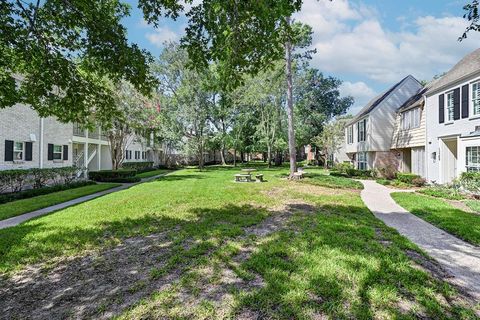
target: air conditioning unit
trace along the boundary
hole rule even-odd
[[[30,142],[36,142],[37,140],[36,135],[34,134],[30,134],[29,138],[30,136]]]

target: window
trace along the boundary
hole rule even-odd
[[[472,147],[467,147],[466,150],[466,163],[467,171],[472,172],[480,172],[480,146],[476,146]]]
[[[452,91],[446,94],[447,98],[446,117],[447,121],[449,122],[454,120],[454,92]]]
[[[480,115],[480,82],[479,82],[472,84],[472,99],[473,115]]]
[[[365,141],[366,139],[366,124],[367,120],[365,119],[364,119],[357,123],[358,131],[358,141],[361,142]]]
[[[136,160],[140,159],[140,151],[135,151],[135,158]]]
[[[347,143],[349,144],[353,144],[353,125],[347,128]]]
[[[415,129],[416,128],[420,127],[421,114],[421,110],[419,107],[412,109],[402,113],[402,124],[403,130]]]
[[[24,160],[24,143],[22,142],[14,142],[13,159],[15,161],[19,161]]]
[[[54,145],[53,152],[53,159],[56,160],[62,160],[62,153],[63,149],[62,145]]]
[[[367,153],[365,152],[360,152],[359,154],[358,152],[357,162],[357,166],[359,170],[367,170]]]

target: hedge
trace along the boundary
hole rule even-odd
[[[409,184],[414,184],[414,180],[417,181],[419,180],[417,179],[423,179],[418,175],[410,173],[404,173],[398,172],[396,175],[396,179],[402,182]]]
[[[46,187],[34,189],[31,189],[15,193],[4,194],[0,195],[0,204],[2,204],[18,200],[36,197],[37,196],[44,195],[60,191],[77,188],[89,185],[93,185],[97,183],[91,181],[79,181],[75,182],[72,182],[68,184],[60,185],[55,185],[50,187]]]
[[[134,170],[120,169],[122,170],[111,170],[93,171],[89,173],[89,179],[99,182],[113,182],[128,183],[137,182],[141,180],[141,179],[135,177],[138,171]]]
[[[36,168],[30,169],[20,169],[0,171],[0,193],[9,191],[10,192],[19,192],[23,190],[26,184],[30,183],[35,189],[44,188],[49,181],[56,185],[63,184],[68,184],[74,181],[77,170],[75,167],[61,167],[59,168],[46,168],[40,169]]]
[[[135,170],[139,173],[154,170],[153,166],[154,164],[154,162],[127,162],[122,164],[122,168],[126,170]]]

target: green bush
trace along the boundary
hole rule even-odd
[[[45,187],[47,183],[53,181],[54,185],[65,184],[69,184],[75,181],[77,169],[73,167],[61,167],[57,168],[48,168],[38,169],[40,168],[10,170],[0,171],[0,192],[18,192],[22,191],[27,183],[31,183],[33,188],[37,189]]]
[[[346,174],[350,177],[356,177],[371,178],[372,176],[372,170],[362,170],[351,168],[350,168],[346,170]]]
[[[37,189],[42,188],[46,186],[48,181],[54,179],[55,175],[54,169],[50,168],[44,168],[42,169],[38,168],[34,168],[30,170],[32,171],[31,172],[33,184],[33,188]]]
[[[477,195],[480,194],[480,172],[463,172],[460,177],[459,182],[460,186],[466,190]]]
[[[120,170],[109,170],[95,171],[89,172],[89,179],[99,182],[136,182],[136,179],[130,179],[135,177],[138,171],[134,170],[130,170],[122,169]]]
[[[376,182],[382,185],[391,185],[392,183],[392,181],[384,178],[380,178],[382,179],[377,179]]]
[[[376,169],[376,175],[384,178],[390,180],[392,180],[396,178],[398,171],[396,166],[392,165],[385,165],[387,166],[383,166]]]
[[[460,193],[459,189],[451,186],[447,186],[435,185],[437,186],[428,187],[424,189],[417,191],[420,193],[431,196],[450,200],[461,200],[466,198]]]
[[[31,189],[15,193],[4,194],[0,195],[0,204],[2,204],[18,200],[30,198],[55,192],[82,187],[84,186],[97,184],[92,181],[78,181],[67,184],[63,185],[55,185],[55,186]]]
[[[398,172],[396,176],[396,179],[402,182],[413,185],[413,180],[416,179],[422,178],[418,175],[410,173],[402,173]]]
[[[412,181],[412,184],[417,187],[421,187],[425,186],[426,182],[426,180],[424,178],[420,177],[416,178],[415,177]]]
[[[345,162],[344,163],[340,163],[336,164],[333,170],[343,174],[347,174],[347,170],[352,169],[354,169],[353,165],[351,163]]]
[[[0,171],[0,191],[2,192],[9,191],[14,192],[18,192],[22,190],[24,186],[27,181],[30,174],[30,170],[7,170],[3,171]]]
[[[331,170],[330,173],[331,176],[340,177],[350,177],[347,174],[336,170]]]
[[[139,173],[154,170],[154,166],[153,168],[154,163],[152,162],[127,162],[122,164],[122,169],[129,170],[135,170]]]

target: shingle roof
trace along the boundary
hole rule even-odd
[[[413,107],[420,106],[424,101],[424,94],[428,91],[429,87],[427,86],[422,88],[421,88],[418,92],[405,102],[398,110],[400,112],[408,109]]]
[[[429,92],[437,91],[439,89],[468,75],[476,72],[480,71],[480,49],[477,49],[465,57],[459,62],[449,71],[443,76],[437,80],[433,82]]]
[[[347,124],[349,125],[353,123],[354,123],[364,116],[368,114],[373,110],[383,101],[408,78],[412,78],[416,80],[413,76],[409,75],[396,84],[388,90],[379,95],[373,99],[359,111],[355,117]]]

